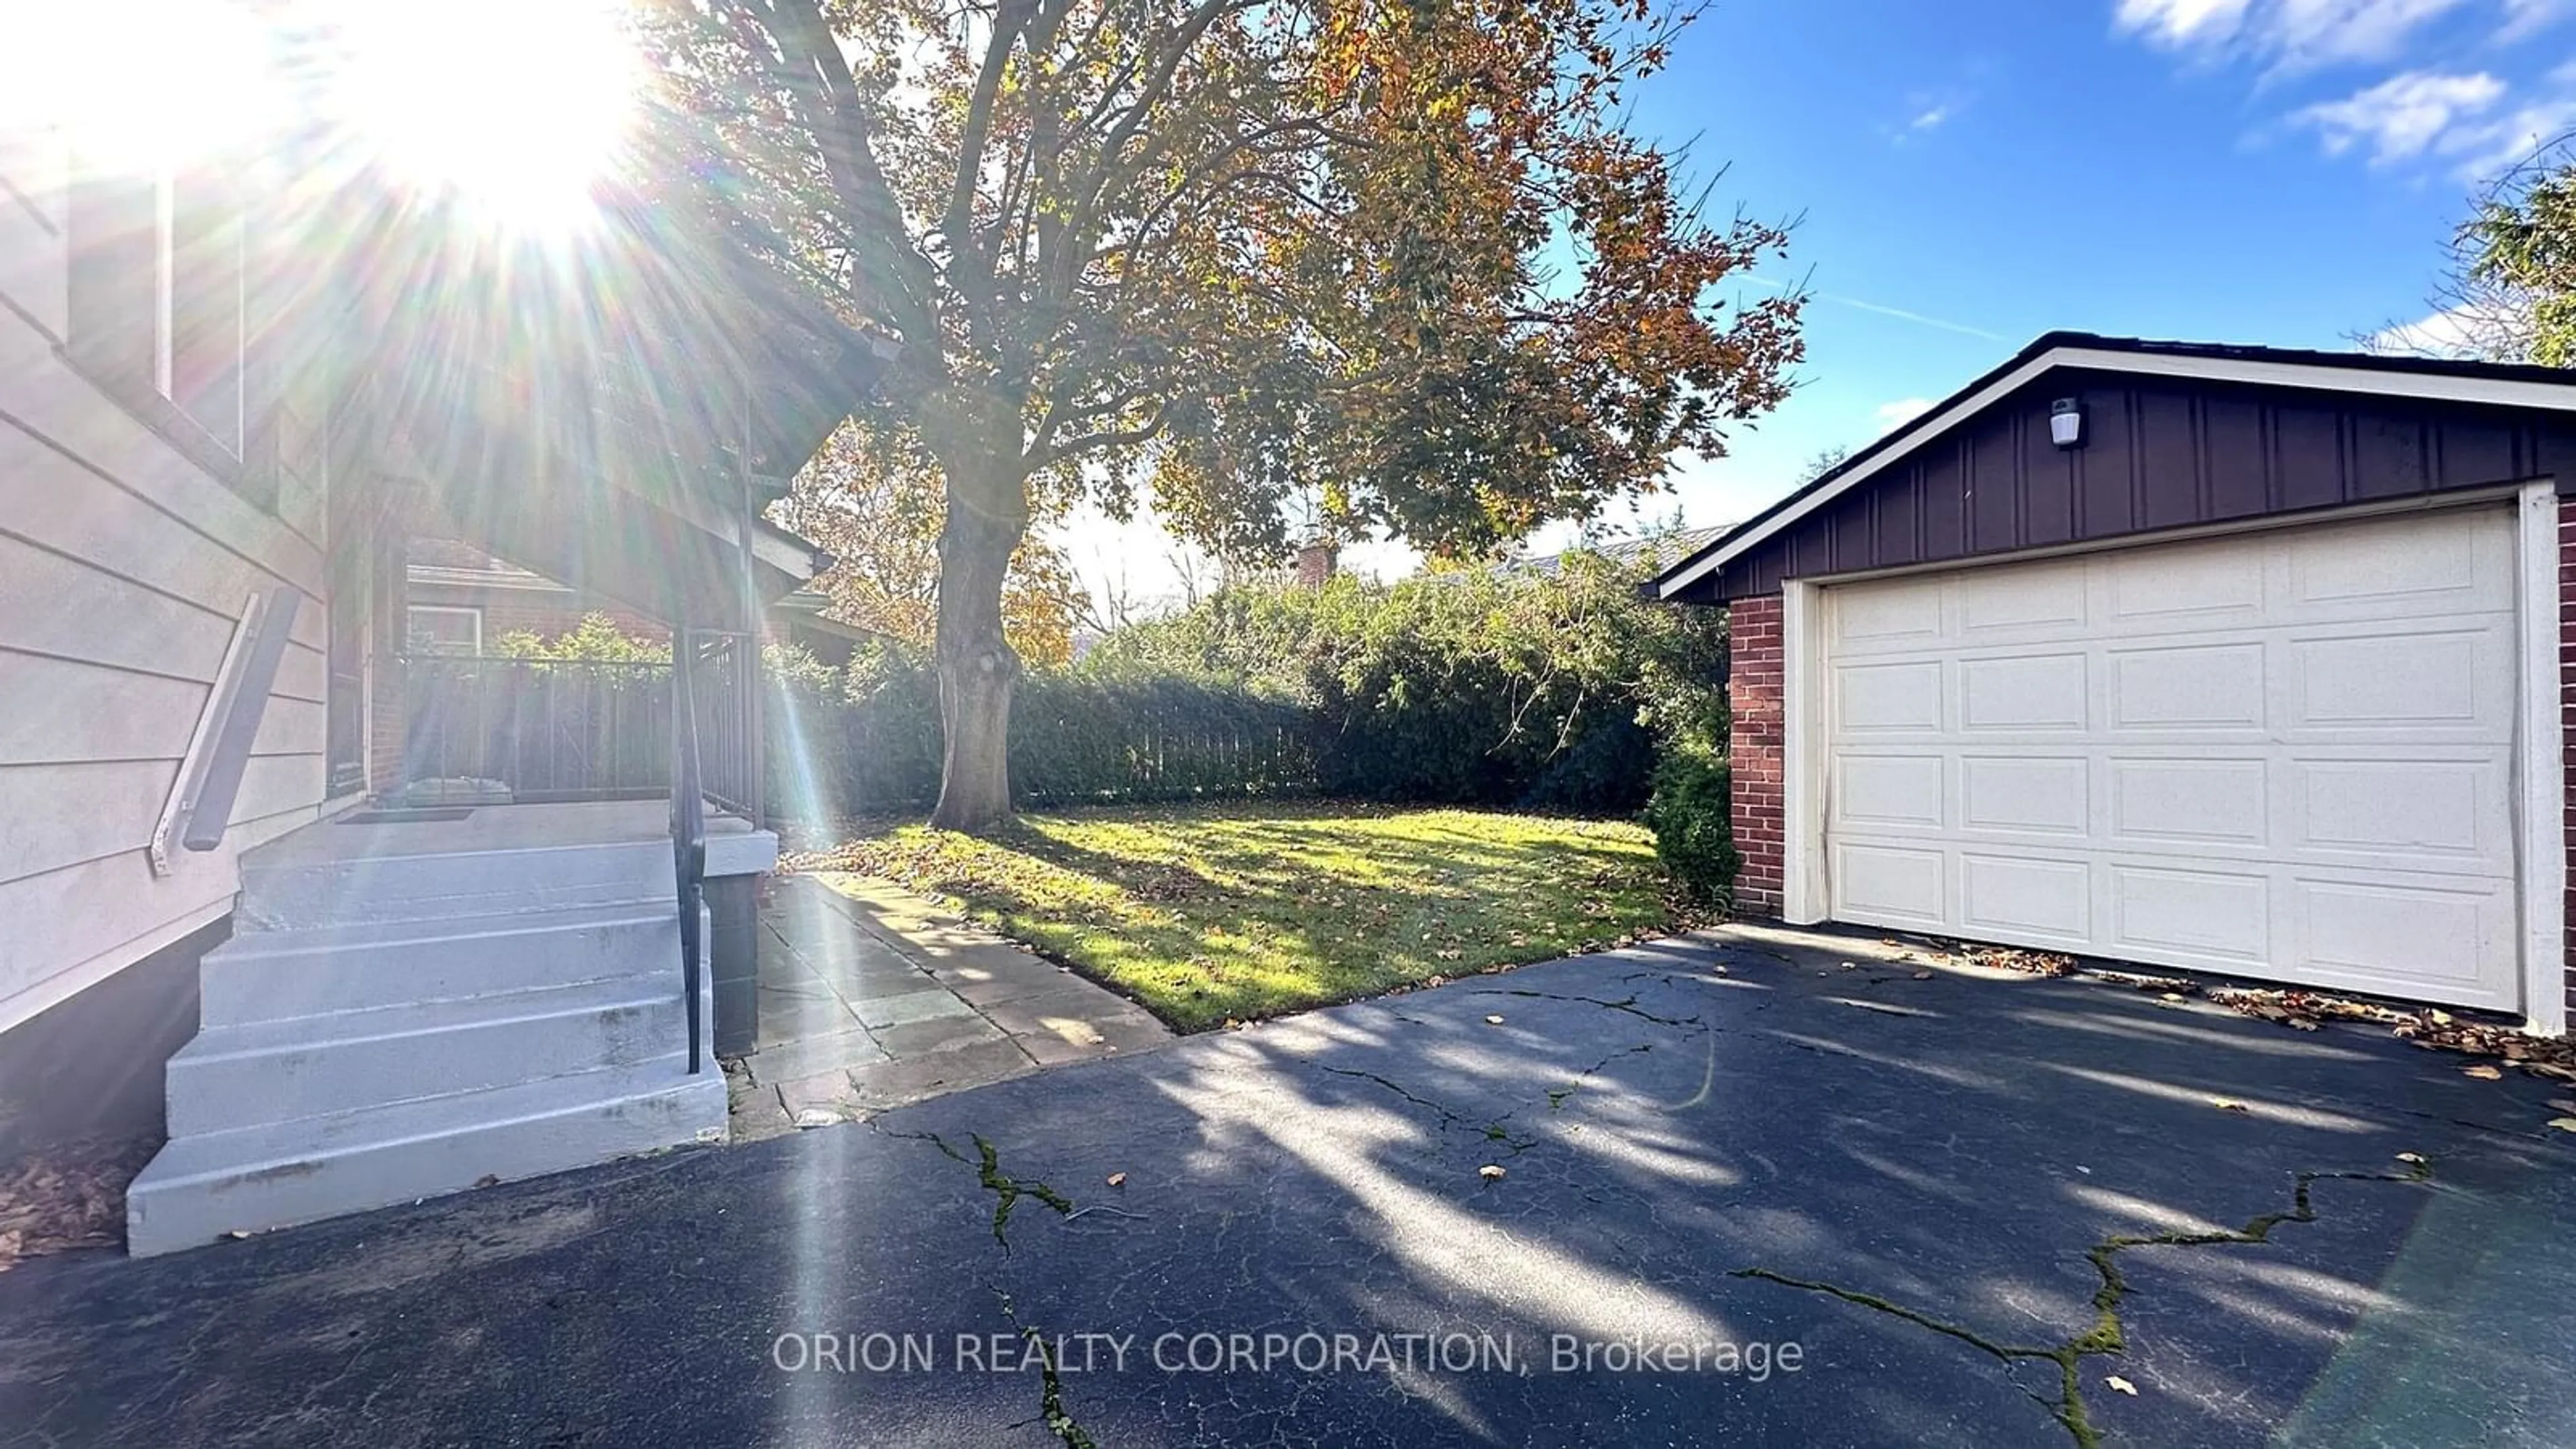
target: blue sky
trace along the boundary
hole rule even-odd
[[[1811,288],[1802,386],[1780,411],[1739,435],[1728,458],[1686,462],[1671,494],[1644,509],[1700,525],[1738,520],[1785,492],[1819,449],[1860,445],[2049,329],[2310,347],[2346,347],[2350,334],[2423,318],[2444,242],[2480,176],[2576,122],[2576,0],[1723,0],[1683,37],[1671,68],[1635,91],[1637,125],[1671,143],[1689,142],[1699,175],[1726,166],[1711,202],[1766,218],[1800,217],[1787,263],[1765,266],[1763,279]],[[1086,574],[1121,566],[1142,593],[1163,586],[1152,532],[1081,521],[1068,538]],[[1358,550],[1361,566],[1400,573],[1408,561],[1400,547]]]

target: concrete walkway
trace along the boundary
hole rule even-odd
[[[1144,1008],[886,882],[836,872],[783,877],[761,919],[758,970],[759,1030],[756,1051],[730,1068],[735,1136],[741,1141],[856,1118],[943,1093],[996,1082],[1047,1066],[1151,1049],[1174,1039]]]

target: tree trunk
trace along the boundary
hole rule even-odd
[[[935,653],[944,735],[941,792],[930,823],[946,830],[985,831],[1006,823],[1011,813],[1008,749],[1010,709],[1021,662],[1003,634],[1003,592],[1010,561],[1026,530],[1025,482],[1017,465],[1018,422],[1015,412],[994,421],[1009,432],[994,430],[964,446],[937,448],[946,482]]]

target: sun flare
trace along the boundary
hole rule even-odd
[[[574,228],[590,214],[593,186],[617,170],[635,117],[643,66],[611,0],[452,0],[435,6],[355,0],[345,7],[341,33],[346,59],[333,88],[354,139],[400,181],[430,194],[450,197],[502,227],[540,231]]]

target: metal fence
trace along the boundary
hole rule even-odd
[[[695,666],[691,681],[702,763],[702,787],[705,798],[731,813],[748,816],[758,813],[758,754],[753,745],[759,721],[752,693],[755,679],[747,672],[757,667],[747,635],[701,630],[693,634]]]
[[[669,664],[425,656],[406,660],[407,719],[405,773],[408,780],[474,778],[500,781],[521,801],[644,797],[669,792],[672,766],[672,684]]]

